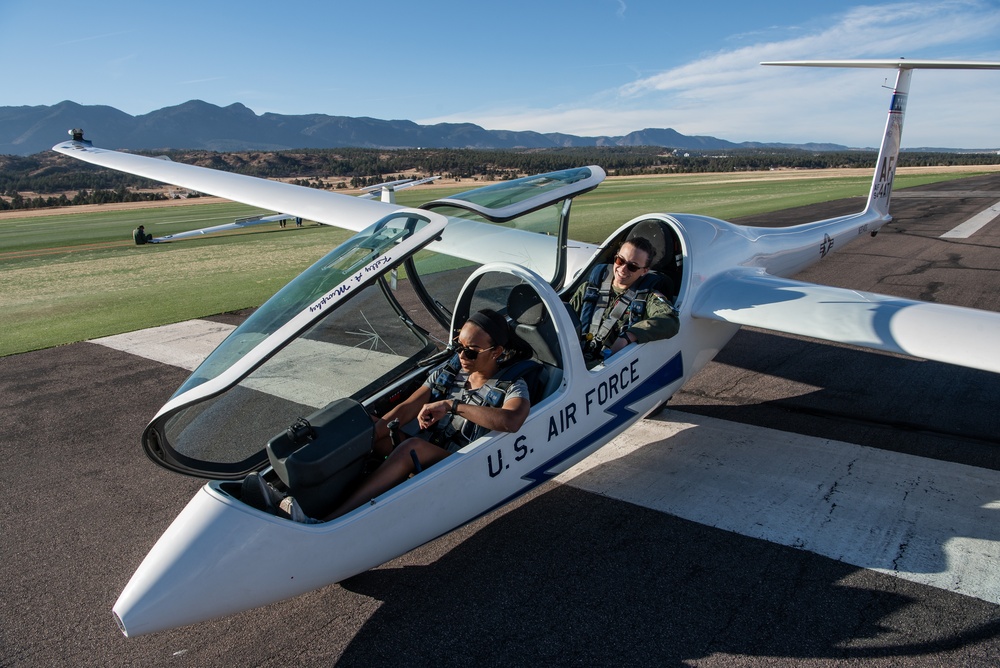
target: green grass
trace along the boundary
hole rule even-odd
[[[571,218],[570,236],[575,239],[596,243],[601,242],[620,225],[635,217],[652,212],[673,213],[696,213],[726,220],[851,197],[866,197],[872,176],[785,180],[762,180],[759,174],[751,181],[734,182],[740,175],[712,174],[675,177],[667,179],[616,179],[601,185],[597,190],[574,202]],[[966,173],[913,176],[899,174],[894,181],[896,189],[970,176]],[[863,207],[863,201],[859,200],[858,211]]]
[[[0,254],[10,251],[50,248],[56,246],[121,242],[131,243],[131,230],[143,223],[147,232],[156,237],[178,232],[232,222],[236,218],[269,212],[238,203],[227,202],[198,205],[119,211],[114,210],[35,217],[0,220]]]
[[[155,209],[68,214],[28,218],[0,219],[0,311],[4,319],[0,356],[33,350],[260,305],[278,289],[348,236],[346,232],[326,227],[285,228],[269,225],[219,236],[137,247],[131,243],[131,230],[140,223],[156,236],[228,222],[260,211],[234,202]],[[772,181],[758,178],[744,182],[730,182],[739,175],[686,175],[681,177],[621,179],[610,181],[574,202],[570,235],[578,240],[598,242],[630,218],[649,212],[697,212],[725,219],[865,194],[871,177],[847,177]],[[399,202],[411,205],[476,187],[472,182],[457,188],[401,191]],[[896,189],[971,175],[965,174],[897,176]]]

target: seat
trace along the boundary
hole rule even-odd
[[[655,252],[654,260],[649,271],[659,273],[659,282],[655,289],[673,302],[677,296],[680,279],[680,264],[679,250],[675,244],[676,236],[674,230],[666,223],[660,220],[645,220],[636,224],[630,231],[626,240],[638,237],[643,237],[650,241]]]
[[[555,327],[539,295],[527,283],[513,287],[508,297],[507,316],[514,322],[514,332],[531,350],[531,359],[536,360],[541,366],[536,378],[529,382],[529,390],[532,405],[536,404],[554,391],[560,384],[562,377],[562,356]]]

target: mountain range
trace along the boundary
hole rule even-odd
[[[442,123],[424,126],[407,120],[387,120],[319,114],[291,115],[268,113],[259,115],[239,102],[223,108],[197,99],[134,117],[110,106],[78,104],[69,100],[50,106],[0,106],[0,154],[25,156],[44,151],[65,139],[70,128],[84,128],[86,138],[102,148],[140,150],[195,149],[219,151],[276,150],[311,148],[453,148],[498,149],[615,146],[659,146],[685,150],[719,150],[743,148],[797,148],[818,151],[849,150],[845,145],[823,144],[736,143],[709,136],[687,136],[669,128],[650,128],[619,136],[584,137],[566,134],[525,131],[487,130],[472,123]]]

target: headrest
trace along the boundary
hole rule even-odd
[[[544,317],[545,308],[540,297],[535,290],[526,284],[521,284],[514,287],[508,297],[507,314],[515,323],[534,326],[540,324]]]
[[[672,239],[672,234],[668,234],[664,228],[667,223],[657,220],[646,220],[635,225],[630,232],[626,241],[636,237],[645,237],[651,244],[655,252],[651,270],[660,270],[669,260],[673,259],[674,254],[672,244],[668,249],[667,238]]]

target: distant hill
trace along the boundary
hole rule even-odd
[[[448,123],[421,125],[405,120],[386,120],[314,114],[303,115],[257,114],[239,102],[222,108],[198,99],[138,116],[132,116],[109,106],[81,105],[68,100],[51,106],[0,106],[0,154],[25,156],[44,151],[66,138],[69,128],[84,128],[86,137],[103,148],[140,150],[195,149],[218,151],[268,151],[294,149],[355,147],[364,148],[472,148],[476,149],[617,146],[660,146],[686,150],[707,150],[745,148],[801,148],[817,151],[848,150],[845,146],[830,144],[793,145],[789,144],[735,143],[709,136],[687,136],[670,129],[645,129],[622,136],[581,137],[567,134],[524,131],[487,130],[472,123]]]

